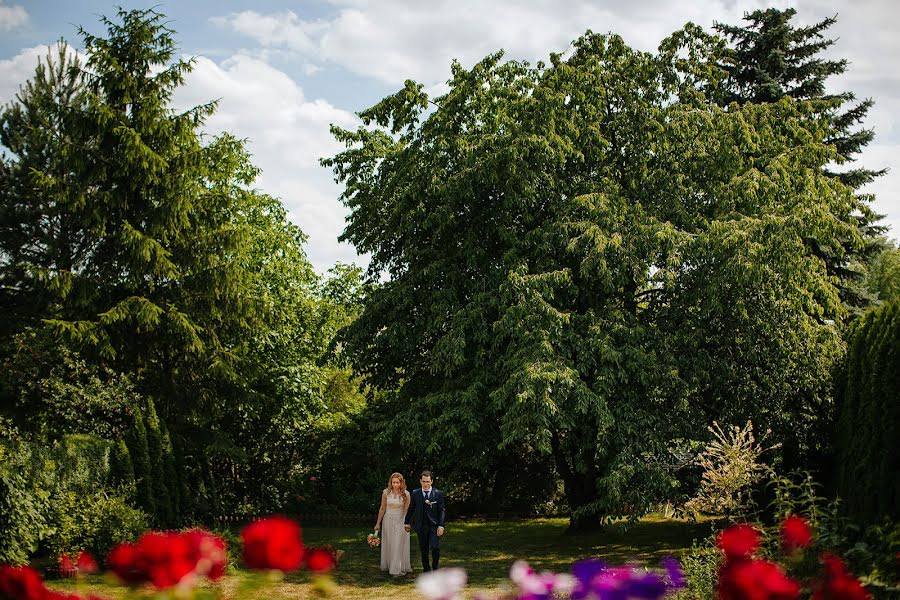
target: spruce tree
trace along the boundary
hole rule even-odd
[[[848,60],[828,60],[821,55],[836,42],[825,37],[825,33],[837,20],[831,17],[809,26],[796,26],[792,22],[797,10],[769,8],[746,14],[742,25],[716,24],[715,29],[729,40],[733,52],[730,60],[722,65],[729,75],[721,101],[726,106],[732,103],[774,103],[786,96],[802,101],[815,101],[831,123],[825,142],[834,146],[842,159],[850,163],[874,137],[874,131],[859,127],[874,102],[869,98],[857,103],[853,92],[829,93],[826,84],[828,79],[843,73],[848,69]],[[841,248],[833,248],[814,239],[806,240],[814,252],[825,261],[830,275],[838,277],[841,296],[846,308],[856,314],[872,304],[875,299],[861,283],[867,263],[883,248],[882,236],[886,228],[876,224],[882,218],[870,207],[874,196],[858,192],[860,188],[887,171],[857,167],[839,172],[826,171],[857,191],[854,203],[846,208],[847,216],[858,219],[860,231],[865,235],[865,244],[860,248],[853,240],[844,240]]]

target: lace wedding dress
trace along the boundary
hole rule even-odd
[[[391,493],[386,493],[386,511],[383,518],[382,525],[381,556],[381,570],[387,571],[392,575],[404,575],[411,572],[410,557],[410,534],[404,530],[404,498]]]

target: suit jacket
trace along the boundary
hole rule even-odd
[[[431,527],[444,527],[445,522],[446,508],[445,498],[442,492],[432,486],[430,495],[431,505],[426,505],[425,500],[424,493],[421,488],[414,490],[411,494],[410,504],[405,517],[405,524],[409,524],[414,521],[413,528],[417,531],[426,531]]]

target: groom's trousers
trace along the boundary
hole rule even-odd
[[[439,542],[439,538],[437,535],[437,526],[430,526],[423,530],[417,530],[417,534],[424,572],[428,572],[439,568],[440,551]],[[431,564],[429,564],[429,549],[431,556]]]

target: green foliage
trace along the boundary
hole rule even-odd
[[[27,562],[31,553],[36,550],[39,542],[53,532],[47,517],[50,507],[50,499],[52,484],[52,471],[46,469],[44,452],[28,444],[3,440],[0,444],[0,564],[22,564]]]
[[[896,451],[896,443],[900,436],[900,333],[900,303],[893,302],[871,310],[850,332],[848,342],[849,348],[845,366],[837,378],[840,418],[837,431],[836,490],[848,514],[860,521],[876,521],[881,517],[900,520],[900,457]]]
[[[4,357],[0,361],[0,413],[7,415],[21,430],[52,441],[70,433],[87,433],[110,439],[118,439],[123,436],[129,421],[129,414],[140,401],[140,397],[135,389],[132,378],[108,368],[90,363],[50,337],[47,332],[37,329],[28,329],[8,339],[0,341]]]
[[[42,542],[64,535],[73,516],[69,509],[76,504],[94,496],[106,482],[109,474],[109,461],[110,443],[97,437],[82,435],[68,435],[51,445],[15,440],[0,440],[2,459],[0,463],[0,555],[0,561],[16,564],[25,562]]]
[[[342,199],[351,211],[343,238],[371,257],[369,279],[387,279],[369,292],[363,313],[339,337],[344,353],[385,405],[382,435],[412,448],[421,464],[439,457],[467,465],[497,448],[520,443],[552,456],[576,519],[645,512],[673,490],[669,439],[693,439],[711,420],[752,421],[784,446],[777,459],[802,463],[822,448],[817,423],[831,414],[828,372],[843,350],[840,335],[827,321],[843,318],[838,292],[822,261],[804,242],[813,238],[842,252],[840,240],[860,240],[852,190],[822,171],[836,153],[825,142],[829,123],[811,102],[783,101],[721,109],[713,102],[727,74],[719,68],[722,43],[690,25],[663,42],[658,53],[635,52],[618,37],[589,33],[574,42],[571,52],[534,66],[490,55],[468,70],[454,63],[448,92],[425,114],[421,90],[414,83],[361,114],[365,125],[356,131],[332,130],[348,149],[325,161],[345,187]]]
[[[686,588],[682,591],[673,597],[681,600],[715,598],[718,579],[718,571],[723,557],[722,553],[715,545],[713,535],[707,539],[701,542],[694,541],[691,547],[680,557],[679,562],[686,578]]]
[[[105,558],[112,547],[124,541],[133,541],[149,528],[149,518],[141,511],[130,506],[126,498],[104,491],[100,491],[83,495],[70,491],[54,498],[54,512],[52,517],[53,533],[46,539],[46,547],[52,557],[56,557],[63,553],[73,555],[82,550],[86,550],[99,559]]]
[[[866,286],[875,296],[879,300],[883,302],[900,302],[900,249],[892,245],[883,250],[867,265],[866,280]]]

